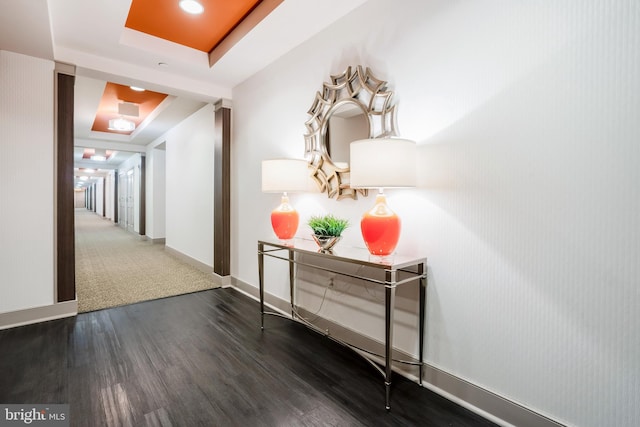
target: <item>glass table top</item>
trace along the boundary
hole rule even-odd
[[[322,252],[316,242],[311,239],[299,238],[297,237],[287,241],[281,241],[275,238],[258,240],[258,242],[273,248],[290,250],[294,252],[314,255],[323,258],[369,266],[377,268],[391,269],[393,270],[416,265],[422,263],[426,264],[426,257],[413,256],[409,256],[402,254],[393,254],[383,257],[373,255],[365,248],[361,248],[338,244],[329,252]],[[273,249],[265,247],[263,252],[266,253]]]

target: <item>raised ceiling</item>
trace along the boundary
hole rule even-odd
[[[157,35],[127,26],[128,18],[141,5],[142,13],[163,27],[181,29],[199,36],[205,32],[193,22],[177,24],[182,17],[174,10],[179,0],[120,0],[98,1],[76,0],[30,0],[0,2],[0,49],[74,65],[76,69],[74,133],[78,149],[76,159],[88,168],[95,167],[90,159],[82,159],[85,148],[117,150],[118,155],[108,160],[109,166],[127,153],[143,152],[146,146],[207,103],[213,103],[223,98],[232,99],[232,88],[368,0],[263,0],[253,6],[249,19],[237,24],[229,34],[234,36],[219,43],[210,52],[207,47],[193,48],[169,35]],[[129,135],[92,130],[107,83],[141,86],[150,91],[168,95],[166,99]],[[206,14],[208,9],[244,3],[244,0],[202,0]],[[213,26],[207,22],[204,27]]]
[[[178,1],[140,0],[133,0],[129,12],[125,25],[128,28],[202,51],[208,53],[212,51],[244,18],[248,16],[261,1],[257,0],[200,0],[205,10],[200,14],[194,15],[186,13],[180,8]]]
[[[135,123],[138,128],[169,95],[148,90],[135,90],[128,86],[121,85],[114,83],[108,82],[105,87],[91,130],[98,132],[109,132],[129,135],[134,131],[124,131],[109,129],[109,121],[118,118],[124,118]],[[126,105],[134,105],[133,111],[126,111]],[[124,103],[125,108],[121,108]]]
[[[128,29],[205,53],[211,66],[213,52],[224,42],[229,46],[239,40],[238,31],[241,37],[284,0],[198,0],[203,7],[203,13],[191,14],[184,11],[177,0],[132,0],[124,26]],[[133,122],[136,129],[148,118],[153,116],[153,112],[168,95],[150,90],[134,91],[128,86],[111,82],[107,82],[90,131],[124,135],[134,135],[134,130],[124,130],[110,127],[110,121],[118,119]],[[134,104],[136,111],[135,115],[120,113],[122,104]],[[162,66],[168,66],[167,62],[161,62]],[[245,30],[240,30],[243,23]],[[227,41],[231,37],[235,38],[231,41]]]

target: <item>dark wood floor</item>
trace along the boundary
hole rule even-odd
[[[365,361],[349,350],[291,321],[267,316],[265,331],[260,330],[259,306],[256,302],[231,289],[217,289],[83,314],[75,317],[0,331],[0,403],[70,403],[71,425],[84,426],[429,426],[485,426],[494,424],[399,376],[394,377],[391,412],[384,410],[384,389],[382,379]]]

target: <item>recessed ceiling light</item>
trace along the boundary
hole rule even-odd
[[[198,2],[194,0],[181,0],[179,3],[180,7],[186,12],[192,14],[199,14],[203,13],[204,9],[204,7]]]
[[[168,67],[168,64],[163,62],[159,62],[158,65],[158,66],[163,67]]]
[[[134,86],[130,86],[130,90],[131,88],[132,90],[140,92],[145,91],[145,89],[140,87]]]
[[[122,118],[113,119],[109,120],[108,125],[108,130],[123,131],[133,131],[135,128],[135,122],[126,119]]]

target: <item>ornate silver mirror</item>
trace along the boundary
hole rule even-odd
[[[305,156],[313,170],[313,177],[322,192],[327,192],[329,198],[335,197],[339,200],[345,198],[356,198],[358,193],[367,196],[367,190],[355,190],[349,187],[349,143],[359,139],[396,136],[396,108],[390,103],[393,92],[385,90],[387,82],[374,77],[368,67],[365,72],[361,65],[353,69],[350,65],[342,74],[329,76],[331,81],[323,83],[323,92],[318,92],[308,113],[310,117],[305,124],[307,132],[305,136]]]

